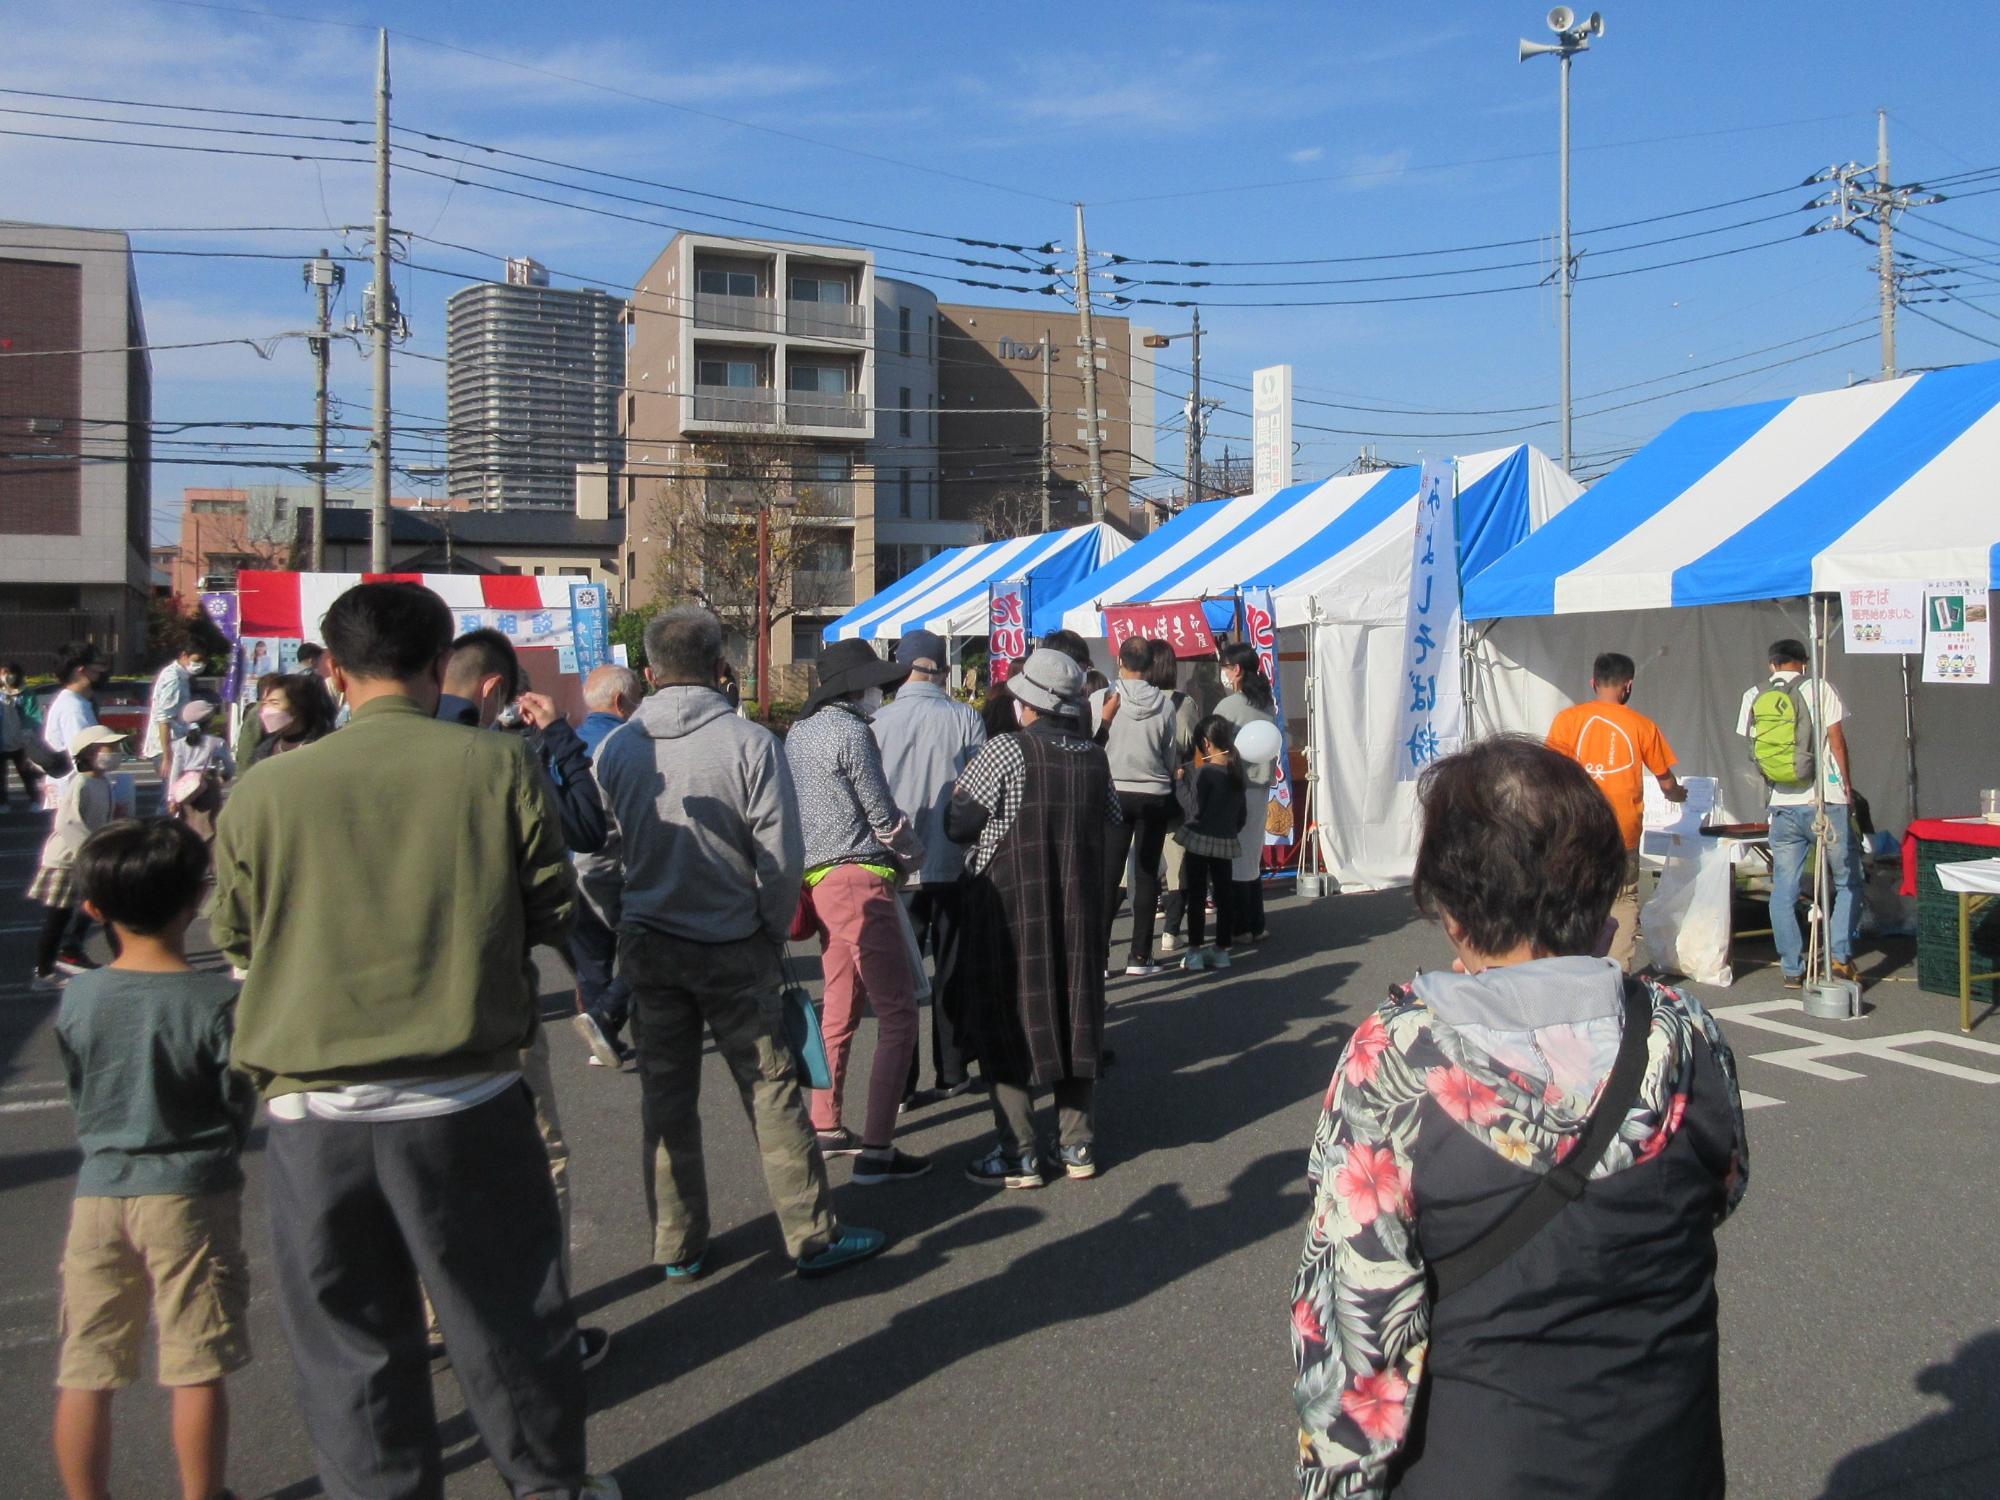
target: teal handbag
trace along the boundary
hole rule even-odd
[[[789,954],[781,954],[785,982],[781,997],[783,1034],[796,1060],[801,1083],[810,1089],[825,1090],[833,1086],[819,1013],[809,992],[798,983],[792,971]]]

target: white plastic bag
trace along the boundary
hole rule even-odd
[[[1676,841],[1689,852],[1666,858],[1657,887],[1641,909],[1641,930],[1656,966],[1683,974],[1702,984],[1726,987],[1734,981],[1729,961],[1733,867],[1728,849],[1718,840],[1697,838]]]

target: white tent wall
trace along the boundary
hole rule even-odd
[[[1418,833],[1414,783],[1396,781],[1403,696],[1403,659],[1407,634],[1400,612],[1394,621],[1346,619],[1321,623],[1314,629],[1315,737],[1320,759],[1319,807],[1320,847],[1326,870],[1343,889],[1377,889],[1409,881]]]
[[[1685,774],[1719,776],[1726,808],[1737,820],[1761,820],[1766,795],[1735,729],[1742,692],[1764,678],[1769,644],[1785,636],[1807,640],[1809,614],[1804,600],[1491,621],[1474,654],[1473,723],[1477,733],[1511,732],[1541,735],[1559,710],[1588,696],[1592,661],[1602,650],[1622,651],[1638,664],[1632,705],[1660,724]],[[1908,821],[1906,734],[1900,658],[1890,655],[1851,655],[1841,646],[1837,608],[1829,612],[1826,676],[1847,705],[1851,769],[1879,828],[1900,830]],[[1977,812],[1980,788],[2000,783],[2000,762],[1990,748],[2000,742],[2000,688],[1914,683],[1920,810],[1929,817]]]

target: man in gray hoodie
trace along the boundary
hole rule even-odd
[[[803,843],[797,802],[781,748],[770,732],[734,714],[718,687],[723,666],[721,623],[705,610],[685,606],[657,617],[646,629],[647,675],[657,691],[600,746],[594,771],[625,851],[625,880],[619,931],[619,963],[633,996],[656,1258],[668,1280],[688,1281],[704,1274],[710,1227],[698,1105],[704,1023],[733,1076],[751,1120],[787,1249],[803,1277],[823,1274],[881,1252],[886,1238],[878,1231],[835,1224],[826,1172],[804,1105],[794,1057],[782,1032],[782,951],[801,890]]]
[[[1136,849],[1132,943],[1125,974],[1142,978],[1162,972],[1151,953],[1159,894],[1160,863],[1167,834],[1177,810],[1174,776],[1193,747],[1184,716],[1178,713],[1172,696],[1145,680],[1151,658],[1150,643],[1134,635],[1120,644],[1118,684],[1092,697],[1092,706],[1125,822],[1108,835],[1106,854],[1107,884],[1105,914],[1107,932],[1116,914],[1129,850]]]

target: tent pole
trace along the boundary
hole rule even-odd
[[[1816,593],[1810,596],[1809,634],[1810,674],[1815,747],[1814,774],[1814,844],[1816,853],[1813,887],[1812,929],[1808,969],[1811,977],[1828,984],[1831,980],[1829,897],[1831,893],[1828,868],[1830,852],[1825,797],[1825,760],[1827,745],[1824,705],[1825,690],[1823,681],[1825,614],[1821,597]]]
[[[1918,768],[1915,738],[1914,703],[1911,656],[1906,653],[1900,657],[1902,690],[1905,724],[1906,774],[1908,802],[1908,821],[1914,821],[1918,815]]]

